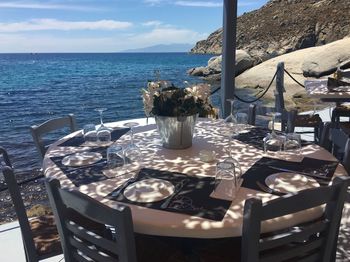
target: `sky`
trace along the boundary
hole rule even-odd
[[[211,33],[222,26],[222,0],[96,0],[35,0],[31,1],[17,0],[0,0],[0,53],[57,52],[116,52],[162,44],[194,44],[198,41],[204,39]],[[238,0],[238,15],[259,8],[268,0]]]

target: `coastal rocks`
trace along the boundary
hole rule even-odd
[[[298,82],[303,84],[306,78],[303,73],[306,64],[308,64],[317,58],[320,68],[326,68],[321,72],[326,72],[330,66],[323,66],[322,60],[330,65],[330,62],[327,62],[327,56],[338,58],[338,65],[334,58],[331,65],[335,68],[343,63],[342,61],[349,59],[350,51],[349,53],[350,38],[345,38],[345,39],[337,41],[322,47],[313,47],[296,51],[270,59],[246,71],[237,77],[236,78],[236,86],[239,88],[249,88],[256,89],[258,94],[267,88],[276,71],[277,65],[280,61],[285,63],[285,68]],[[295,98],[300,97],[300,94],[304,94],[305,92],[304,88],[294,81],[288,76],[285,74],[284,80],[286,92],[284,96],[286,103],[294,106]],[[274,99],[275,82],[266,94],[266,98]],[[328,71],[330,75],[333,71]]]
[[[206,67],[201,67],[193,68],[187,71],[189,75],[196,76],[200,76],[205,78],[208,80],[214,80],[219,81],[221,78],[221,70],[222,56],[220,55],[221,56],[217,56],[210,58]],[[242,50],[237,50],[236,53],[236,75],[240,74],[249,68],[253,66],[254,62],[254,61],[250,55],[246,52]]]
[[[350,38],[348,38],[343,40],[332,43],[328,45],[317,47],[310,57],[304,60],[302,67],[303,75],[307,77],[319,77],[323,76],[328,75],[336,71],[337,67],[340,66],[344,68],[344,69],[350,67]]]
[[[323,45],[343,38],[350,35],[350,15],[350,0],[272,0],[259,9],[244,14],[239,17],[237,23],[237,49],[245,50],[252,56],[257,64],[280,55],[304,48]],[[220,54],[222,47],[222,28],[214,32],[205,40],[198,42],[191,52],[196,53],[207,53]]]

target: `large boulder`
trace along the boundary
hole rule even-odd
[[[338,41],[327,45],[318,47],[305,59],[302,65],[302,71],[304,76],[309,77],[319,77],[331,74],[331,73],[335,72],[338,66],[345,67],[343,68],[349,67],[350,55],[350,48],[349,41]]]
[[[323,69],[322,58],[326,61],[324,62],[329,64],[327,57],[339,58],[338,63],[334,60],[332,66],[336,67],[345,63],[342,61],[349,59],[350,51],[349,47],[350,45],[350,38],[346,38],[321,47],[313,47],[296,51],[270,59],[260,64],[253,67],[236,77],[236,86],[239,88],[249,88],[256,89],[258,94],[265,90],[269,84],[276,71],[277,65],[280,61],[285,63],[285,68],[298,82],[303,84],[307,78],[303,74],[303,69],[307,61],[311,61],[317,57],[321,58],[317,61]],[[284,76],[284,80],[286,92],[284,96],[287,104],[294,105],[294,98],[305,92],[304,88],[297,83],[285,74]],[[274,82],[264,98],[270,99],[274,98],[275,82]],[[326,68],[330,67],[324,66]]]
[[[221,76],[221,71],[222,57],[221,55],[219,56],[215,56],[209,59],[208,63],[206,67],[199,67],[190,69],[187,71],[189,75],[196,76],[200,76],[211,79],[215,78],[216,80],[220,80]],[[240,74],[249,68],[253,66],[254,62],[254,61],[250,55],[246,52],[242,50],[237,50],[236,53],[236,75]]]

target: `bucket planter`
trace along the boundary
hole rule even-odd
[[[163,147],[169,149],[183,149],[188,148],[192,146],[192,142],[194,131],[195,124],[198,116],[196,113],[196,115],[184,116],[177,117],[159,116],[155,116],[155,119],[158,131],[161,137]]]

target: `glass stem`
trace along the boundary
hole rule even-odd
[[[130,129],[131,134],[130,132],[131,136],[131,145],[134,145],[134,137],[133,128]]]
[[[275,134],[275,128],[274,130],[275,120],[275,116],[272,116],[272,134]]]
[[[231,101],[231,116],[233,116],[234,108],[234,101]]]
[[[104,113],[100,112],[100,121],[101,127],[104,126],[103,121],[103,114]]]

